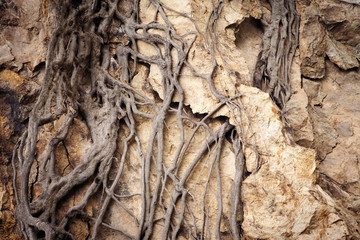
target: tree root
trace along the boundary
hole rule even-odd
[[[259,54],[258,57],[253,78],[253,86],[257,87],[265,92],[269,93],[276,104],[282,109],[283,109],[291,94],[291,83],[290,72],[292,61],[294,57],[296,48],[298,47],[298,40],[300,17],[296,10],[295,0],[291,0],[287,1],[283,0],[269,0],[272,10],[272,14],[270,23],[263,22],[265,26],[265,31],[262,42],[262,49]]]
[[[186,41],[183,36],[179,36],[170,22],[164,9],[170,9],[157,0],[151,1],[157,10],[156,14],[164,20],[165,25],[155,22],[144,24],[139,23],[139,1],[98,0],[86,1],[65,0],[56,2],[57,15],[56,26],[49,44],[44,81],[40,95],[30,115],[27,128],[15,148],[13,156],[14,182],[17,205],[16,216],[20,223],[24,236],[29,239],[37,239],[44,235],[46,239],[56,239],[75,238],[67,228],[71,219],[82,216],[92,221],[91,239],[97,239],[100,227],[107,227],[131,239],[149,239],[153,235],[155,223],[159,222],[163,223],[162,239],[176,239],[182,229],[186,229],[193,238],[205,238],[211,232],[205,201],[206,193],[210,188],[210,176],[213,171],[216,173],[218,210],[215,233],[217,239],[221,238],[220,226],[223,218],[221,186],[220,163],[226,134],[230,132],[236,157],[236,173],[231,196],[230,232],[235,239],[241,239],[241,185],[244,169],[244,156],[243,151],[244,133],[233,131],[234,127],[225,120],[214,133],[207,123],[215,111],[226,104],[234,114],[243,110],[237,100],[241,94],[228,98],[217,91],[212,81],[217,64],[215,60],[216,40],[216,22],[222,8],[222,1],[216,3],[208,21],[206,34],[200,33],[205,39],[212,58],[212,71],[206,75],[198,74],[187,61],[188,53],[197,36],[197,32],[190,32],[185,36],[194,36],[190,41]],[[198,121],[191,119],[184,114],[184,93],[178,81],[182,70],[185,66],[189,67],[195,76],[201,77],[208,83],[212,93],[220,102],[219,107]],[[91,135],[92,145],[81,162],[68,174],[64,177],[56,171],[58,158],[55,153],[57,148],[66,138],[74,119],[80,116],[84,118]],[[123,199],[115,192],[122,179],[125,165],[129,155],[129,145],[136,141],[141,163],[141,213],[139,218],[122,204]],[[158,65],[161,71],[163,80],[163,101],[159,105],[129,85],[135,74],[139,62]],[[165,122],[171,112],[176,114],[180,141],[170,167],[164,165],[164,134],[166,130]],[[187,184],[196,167],[204,158],[212,163],[203,196],[203,203],[198,203]],[[121,228],[112,226],[104,221],[111,202],[118,204],[133,218],[138,227],[137,235],[132,235],[126,231],[126,225]],[[37,156],[36,150],[40,127],[58,120],[60,116],[64,116],[61,126],[46,145],[41,156]],[[59,203],[80,186],[84,186],[86,182],[90,183],[80,202],[69,209],[61,219],[57,219]],[[207,136],[198,153],[180,176],[179,169],[194,138],[203,129]],[[146,150],[142,147],[136,129],[138,116],[152,121],[152,127]],[[32,167],[36,161],[41,163],[39,177],[42,189],[40,195],[34,199],[30,199],[31,190],[29,181]],[[91,198],[99,193],[102,188],[104,196],[99,204],[99,208],[95,216],[89,216],[83,211]],[[289,94],[280,87],[280,82],[273,82],[276,70],[270,72],[269,92],[281,92],[272,96],[277,98]],[[157,55],[149,56],[139,53],[136,41],[144,41],[158,51]],[[267,67],[272,67],[280,61],[281,56],[274,55],[273,51],[263,51],[261,60],[268,61]],[[199,206],[202,210],[204,219],[202,229],[197,228],[191,202]],[[117,44],[114,55],[111,50],[111,38],[120,34],[129,41]],[[184,121],[192,121],[196,125],[190,138],[185,139]],[[113,168],[114,155],[118,149],[117,140],[123,139],[118,168]],[[119,66],[119,77],[114,77],[111,73],[112,66]],[[171,106],[175,92],[180,97],[176,108]],[[139,110],[144,106],[152,108],[152,114]],[[288,78],[289,66],[284,63],[284,76]],[[116,172],[113,182],[108,181],[111,170]],[[277,52],[282,52],[285,40],[281,40]],[[293,16],[294,6],[290,3],[286,6]],[[280,28],[273,23],[269,28],[273,32]],[[161,31],[165,37],[151,33],[151,30]],[[171,53],[172,48],[176,50],[177,56],[176,62]],[[237,121],[236,129],[241,130],[243,125]],[[169,196],[171,202],[165,205],[165,196]],[[290,43],[286,54],[287,58],[291,48]],[[176,186],[171,191],[168,187],[170,184]],[[163,214],[160,218],[156,218],[158,211]],[[276,24],[281,20],[285,24],[285,14]],[[151,175],[156,175],[155,181],[151,181]],[[212,162],[210,158],[211,153],[215,154]],[[282,30],[291,29],[283,26]],[[293,38],[289,35],[288,42]]]

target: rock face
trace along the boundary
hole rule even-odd
[[[325,56],[327,56],[331,62],[335,63],[340,68],[345,70],[359,67],[358,57],[358,48],[359,38],[358,31],[360,26],[358,20],[359,8],[350,3],[340,3],[336,1],[316,0],[301,5],[302,23],[300,29],[300,37],[303,44],[300,45],[301,58],[302,60],[301,67],[303,76],[314,79],[319,79],[325,77]]]
[[[266,1],[224,1],[223,8],[216,25],[217,47],[213,60],[203,35],[207,33],[207,20],[213,8],[211,1],[187,1],[163,0],[164,4],[193,18],[194,22],[185,16],[168,9],[169,19],[180,36],[189,33],[187,41],[195,40],[189,52],[189,64],[194,68],[186,67],[181,73],[179,83],[183,89],[187,120],[183,123],[184,141],[190,143],[182,162],[177,170],[179,178],[184,176],[204,144],[204,140],[216,132],[224,122],[229,122],[242,137],[246,166],[246,172],[241,190],[242,213],[238,214],[238,223],[247,239],[360,239],[358,215],[360,211],[360,97],[360,74],[359,70],[360,50],[360,7],[347,1],[324,0],[298,1],[297,8],[301,16],[300,33],[300,45],[292,66],[292,95],[285,108],[281,110],[274,104],[269,95],[251,86],[257,56],[260,51],[263,28],[261,21],[269,21],[271,9]],[[12,179],[11,155],[17,139],[26,127],[28,116],[41,88],[47,44],[53,27],[51,1],[8,1],[0,5],[0,81],[0,170],[3,174],[0,179],[0,239],[21,239],[14,222],[15,201]],[[185,221],[188,226],[180,231],[177,237],[181,239],[200,238],[214,239],[219,216],[221,239],[233,239],[228,217],[231,213],[231,191],[235,176],[236,152],[228,138],[223,141],[218,166],[216,160],[218,143],[209,148],[209,155],[201,159],[186,182],[191,199],[186,207],[179,201],[175,206],[177,214],[186,208]],[[126,227],[126,233],[136,236],[138,228],[138,220],[141,216],[141,169],[142,155],[138,150],[138,145],[147,146],[153,123],[149,119],[137,117],[138,142],[130,144],[123,171],[122,180],[117,184],[116,194],[121,197],[121,204],[111,203],[105,217],[105,222],[114,229]],[[56,150],[58,175],[65,176],[80,163],[92,145],[91,136],[83,118],[79,116],[75,119],[67,137]],[[145,64],[139,66],[130,86],[159,104],[164,100],[162,85],[161,70],[154,64]],[[39,167],[43,161],[42,154],[46,145],[63,122],[64,116],[53,123],[41,126],[37,148],[38,156],[31,173],[32,195],[34,199],[44,190],[40,184]],[[167,116],[165,120],[167,128],[164,132],[164,166],[170,168],[182,138],[175,113]],[[163,206],[158,206],[153,239],[160,239],[163,230],[162,213],[173,204],[170,194],[178,186],[174,185],[165,186]],[[73,206],[81,202],[90,183],[85,183],[64,200],[59,208],[58,220]],[[69,228],[76,239],[86,239],[94,228],[89,222],[78,218],[69,223]],[[147,0],[141,0],[140,5],[140,17],[142,24],[152,22],[157,9]],[[121,128],[117,151],[112,166],[115,170],[121,166],[122,141],[126,136],[125,128]],[[97,202],[102,198],[101,193],[89,201],[84,211],[92,219],[99,209]],[[121,239],[125,236],[102,227],[98,239]],[[155,54],[157,50],[145,42],[137,41],[139,52],[147,56]],[[193,71],[205,75],[210,73],[214,59],[218,65],[210,83],[198,76],[193,76]],[[214,96],[214,90],[235,100],[226,105]],[[198,122],[210,113],[207,122],[209,127],[197,132]],[[141,111],[154,115],[154,111],[144,106]],[[151,187],[156,181],[156,173],[150,175]],[[179,102],[180,96],[176,94],[173,100],[174,107]],[[222,211],[219,215],[219,195],[222,200]],[[110,172],[109,182],[115,181],[115,175]],[[213,170],[217,165],[221,178]],[[180,218],[173,216],[174,226]],[[165,24],[160,17],[158,23]]]

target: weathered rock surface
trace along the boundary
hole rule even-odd
[[[314,140],[314,135],[307,108],[308,106],[308,98],[304,90],[305,89],[299,89],[299,91],[291,96],[291,99],[287,102],[285,112],[286,120],[293,129],[294,133],[294,141],[299,144],[306,147],[311,147],[312,143]]]
[[[300,33],[301,41],[309,44],[301,45],[300,50],[302,65],[307,67],[301,69],[303,74],[302,83],[304,89],[309,99],[308,112],[313,129],[314,139],[312,146],[317,152],[320,161],[319,168],[320,173],[319,182],[321,186],[335,201],[338,209],[346,223],[351,237],[355,239],[359,238],[359,223],[352,221],[358,212],[357,207],[359,191],[359,164],[358,160],[360,155],[357,136],[359,121],[358,85],[359,81],[358,56],[359,30],[359,22],[358,18],[360,9],[358,5],[351,5],[352,1],[316,1],[300,3],[303,29]],[[324,239],[341,239],[338,234]],[[310,31],[314,30],[312,35],[301,35],[304,32]],[[322,41],[318,47],[314,45],[318,40],[321,36]],[[309,64],[305,61],[312,58],[316,61]],[[323,61],[324,53],[328,56],[329,60]],[[321,78],[315,82],[307,78]],[[322,61],[320,68],[317,62]],[[350,68],[350,71],[342,71]]]
[[[359,81],[359,70],[356,71],[344,72],[339,69],[332,63],[327,64],[328,73],[321,83],[321,91],[326,93],[326,97],[322,102],[322,106],[317,108],[320,113],[328,117],[328,124],[334,129],[331,131],[336,132],[337,139],[337,143],[331,153],[325,156],[324,161],[320,163],[320,171],[325,173],[339,182],[345,185],[347,189],[358,194],[360,193],[359,176],[359,172],[360,166],[358,160],[360,156],[359,147],[359,111],[359,96],[360,90],[358,85]]]
[[[264,1],[239,1],[225,1],[217,26],[217,42],[219,51],[213,55],[219,66],[212,80],[215,88],[219,93],[229,96],[242,95],[234,100],[239,108],[232,105],[222,106],[212,117],[209,125],[212,132],[227,120],[236,127],[237,132],[243,132],[246,168],[249,173],[242,186],[242,197],[244,216],[242,226],[246,239],[360,239],[358,216],[360,212],[360,97],[360,72],[358,68],[360,56],[360,7],[334,0],[299,1],[297,6],[302,18],[300,29],[300,47],[292,67],[292,96],[283,112],[288,125],[283,124],[281,112],[266,93],[250,86],[257,56],[261,46],[262,28],[260,18],[269,19],[269,8]],[[12,183],[11,152],[26,123],[27,118],[41,85],[46,48],[53,21],[48,1],[17,1],[13,0],[0,7],[0,33],[0,169],[2,173],[0,181],[0,230],[14,227],[13,217],[15,202]],[[123,181],[119,182],[116,194],[123,196],[122,205],[111,204],[105,219],[110,226],[126,229],[130,234],[137,235],[137,221],[140,217],[141,159],[136,142],[130,146],[123,172]],[[214,230],[218,213],[217,182],[216,175],[212,170],[215,151],[202,160],[186,183],[193,199],[188,203],[193,215],[185,214],[186,222],[201,230],[206,211],[207,224]],[[222,104],[213,94],[211,86],[202,78],[193,76],[190,68],[185,68],[180,78],[180,84],[184,91],[187,117],[191,120],[198,120]],[[57,149],[58,175],[65,175],[81,162],[92,143],[86,124],[79,116],[74,121],[68,136]],[[188,18],[167,10],[178,35],[194,31],[187,39],[188,43],[197,36],[189,55],[189,62],[197,72],[206,75],[212,68],[212,60],[205,40]],[[223,204],[223,218],[220,228],[224,239],[231,238],[227,217],[230,213],[231,185],[234,179],[234,151],[229,141],[225,140],[220,164]],[[150,98],[160,102],[163,97],[161,72],[155,65],[141,66],[130,85]],[[208,15],[213,7],[211,1],[187,1],[163,0],[166,5],[194,17],[200,31],[205,32]],[[38,169],[43,161],[41,153],[64,118],[60,118],[53,124],[47,124],[41,128],[37,145],[38,157],[32,171],[33,197],[38,196],[43,190],[37,182],[40,178]],[[175,114],[166,117],[164,165],[170,167],[180,140]],[[201,147],[205,137],[211,133],[205,129],[194,136],[179,171],[180,178]],[[71,207],[79,203],[86,190],[86,183],[59,205],[59,218]],[[85,239],[92,230],[89,223],[76,219],[68,226],[76,239]],[[152,128],[152,121],[138,118],[137,130],[141,144],[146,147]],[[152,21],[156,9],[146,0],[140,2],[140,17],[143,23]],[[97,213],[99,206],[95,204],[102,196],[95,196],[84,210],[91,217]],[[151,45],[138,41],[139,52],[151,56],[157,51]],[[185,141],[189,140],[196,126],[192,121],[187,121],[184,125]],[[113,163],[113,169],[119,168],[122,148],[123,132],[118,141],[118,151]],[[118,239],[119,235],[105,230],[100,232],[99,239]],[[163,228],[162,224],[156,224],[153,237],[158,240]],[[11,239],[9,231],[0,231],[0,238]],[[164,207],[172,204],[169,195],[165,193]],[[190,232],[179,234],[180,239],[190,238]],[[215,234],[211,231],[204,236],[213,239]],[[169,185],[167,189],[170,193],[177,186]],[[116,176],[109,174],[109,182],[113,181]],[[142,111],[152,113],[151,109],[144,107]],[[258,156],[263,164],[259,170]],[[12,237],[19,239],[15,229]],[[175,96],[173,103],[179,101],[179,96]],[[211,189],[204,194],[204,187]],[[156,181],[154,173],[150,181]],[[176,210],[181,211],[180,203]]]
[[[359,66],[357,49],[359,42],[360,35],[359,33],[360,25],[358,18],[360,11],[359,7],[350,3],[336,1],[334,0],[317,0],[306,3],[300,5],[300,12],[302,16],[302,21],[300,29],[300,36],[302,44],[300,44],[302,74],[306,77],[314,79],[324,78],[325,74],[325,56],[328,56],[331,61],[344,70],[354,68]]]
[[[325,38],[325,30],[321,23],[320,23],[318,19],[317,7],[312,4],[303,6],[301,13],[302,18],[300,28],[300,38],[301,42],[300,46],[301,66],[301,74],[309,78],[315,79],[322,78],[325,74],[325,57],[326,45],[324,44]]]
[[[24,64],[32,71],[40,63],[44,61],[47,49],[47,42],[50,37],[50,32],[53,27],[53,21],[48,12],[48,8],[51,3],[47,1],[39,1],[35,0],[23,1],[16,0],[12,1],[4,1],[0,10],[2,14],[0,18],[1,23],[0,28],[1,33],[0,38],[0,46],[7,45],[11,50],[13,57],[11,66],[17,68],[18,70],[22,69]]]
[[[4,65],[2,64],[7,63],[13,60],[14,58],[15,57],[11,54],[11,50],[9,46],[7,45],[2,45],[4,46],[0,46],[0,65]]]

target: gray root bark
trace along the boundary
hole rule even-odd
[[[257,87],[265,92],[269,93],[273,100],[280,108],[284,108],[285,104],[289,100],[291,93],[291,83],[290,72],[292,61],[294,57],[296,49],[298,46],[298,36],[300,20],[300,16],[296,10],[296,0],[269,0],[272,12],[270,24],[263,21],[265,29],[265,31],[262,42],[262,49],[259,54],[258,57],[253,78],[253,86]]]
[[[221,152],[226,133],[230,133],[236,157],[236,173],[231,195],[231,215],[226,217],[230,220],[229,231],[236,240],[242,238],[240,226],[242,219],[241,194],[241,183],[244,177],[243,133],[234,131],[226,119],[219,129],[212,132],[207,124],[214,112],[224,105],[230,109],[233,117],[244,110],[235,99],[241,98],[240,93],[230,98],[218,93],[212,81],[217,64],[215,60],[215,51],[217,47],[216,22],[222,8],[222,0],[216,3],[208,21],[206,33],[199,33],[204,37],[212,58],[212,71],[206,75],[197,73],[187,61],[187,55],[198,33],[190,31],[186,36],[192,36],[192,40],[186,42],[183,35],[179,37],[163,9],[171,10],[156,0],[151,1],[157,10],[157,15],[165,21],[164,25],[154,22],[142,25],[138,20],[139,16],[138,1],[122,1],[116,0],[100,1],[94,0],[85,1],[65,0],[56,2],[57,17],[55,29],[49,43],[44,81],[40,95],[29,117],[27,129],[18,141],[13,153],[14,184],[17,203],[16,217],[19,221],[23,234],[29,239],[37,239],[43,236],[47,239],[74,239],[73,234],[67,230],[71,219],[83,217],[92,223],[91,239],[96,239],[100,229],[105,227],[118,232],[131,239],[148,239],[152,236],[155,222],[161,221],[164,226],[162,239],[176,239],[181,229],[185,229],[192,238],[204,238],[210,230],[207,221],[205,202],[207,187],[204,191],[203,204],[204,221],[202,229],[197,229],[192,211],[188,203],[193,200],[191,192],[186,186],[187,181],[200,161],[211,151],[216,152],[213,164],[217,182],[217,197],[219,210],[216,223],[215,236],[220,239],[220,225],[223,220],[220,171]],[[189,67],[195,76],[202,78],[208,83],[212,93],[220,102],[219,107],[198,121],[189,119],[184,113],[184,94],[178,80],[184,66]],[[91,135],[92,145],[81,163],[65,176],[56,171],[57,164],[56,149],[66,138],[74,119],[80,116],[84,118]],[[121,181],[131,142],[136,142],[141,158],[141,198],[142,202],[140,219],[124,207],[115,191]],[[140,63],[155,64],[161,69],[163,80],[163,101],[158,104],[131,87],[130,83]],[[177,115],[180,142],[175,154],[172,165],[167,168],[164,164],[164,142],[165,122],[170,112]],[[111,202],[121,205],[139,226],[137,236],[127,232],[126,226],[115,228],[103,221]],[[179,168],[195,134],[204,129],[209,135],[182,176],[177,175]],[[64,115],[61,127],[47,144],[40,160],[36,153],[40,127],[57,120]],[[77,205],[71,207],[61,219],[56,219],[59,203],[68,195],[86,182],[90,182],[82,199]],[[136,117],[149,118],[153,123],[146,152],[142,147],[136,132]],[[274,53],[272,34],[263,45],[270,48],[262,52],[261,61],[269,64],[260,67],[274,67],[282,58]],[[32,167],[40,161],[38,181],[42,188],[40,195],[33,200],[30,178]],[[113,167],[114,155],[118,148],[119,134],[123,136],[120,163],[112,183],[108,181],[110,172]],[[98,210],[95,216],[88,216],[84,210],[90,199],[97,194],[105,194],[98,206]],[[150,57],[138,52],[136,42],[140,40],[146,42],[158,50],[158,54]],[[267,31],[266,36],[279,30],[279,21],[285,24],[286,15],[273,13],[276,24],[271,23]],[[270,82],[265,84],[272,91],[286,93],[278,90],[279,82],[273,82],[275,74],[281,70],[269,71]],[[196,125],[189,140],[184,139],[184,121],[191,121]],[[115,54],[111,50],[111,38],[120,35],[128,40],[115,46]],[[140,111],[139,106],[147,106],[152,108],[154,115]],[[120,76],[114,77],[110,72],[114,65],[120,68]],[[173,202],[164,207],[164,198],[167,191]],[[175,93],[180,97],[176,107],[170,107]],[[177,52],[176,63],[169,52],[174,48]],[[162,31],[165,37],[150,33],[154,29]],[[150,186],[150,174],[156,175],[154,186]],[[166,188],[170,182],[176,187],[171,192]],[[160,211],[164,215],[159,219],[155,219],[155,213]],[[185,218],[185,213],[193,218],[193,222],[189,222]],[[281,33],[285,36],[289,28],[283,27]],[[286,45],[280,44],[277,52],[281,52]],[[288,11],[293,12],[294,5],[288,4]],[[236,123],[238,129],[242,129],[241,123]],[[284,8],[272,8],[278,12]],[[290,69],[284,61],[284,69]],[[176,210],[178,202],[180,206],[180,212]],[[288,76],[288,72],[284,71],[284,75]],[[193,21],[189,16],[183,15]]]

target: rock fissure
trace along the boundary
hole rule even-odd
[[[0,66],[0,89],[6,89],[0,95],[0,166],[3,173],[0,186],[0,238],[19,238],[18,232],[29,239],[326,239],[358,239],[359,224],[356,220],[359,209],[359,157],[358,90],[358,6],[335,0],[295,1],[237,1],[115,0],[17,1],[13,0],[0,7]],[[20,228],[12,233],[4,228],[14,229],[14,222],[1,219],[12,219],[14,211]]]
[[[154,22],[144,25],[137,22],[138,14],[138,3],[125,2],[128,13],[123,14],[118,1],[81,3],[69,1],[56,4],[56,27],[49,44],[44,80],[39,98],[30,114],[28,129],[21,142],[18,155],[24,152],[24,156],[15,156],[14,166],[18,165],[19,177],[18,203],[17,217],[23,227],[23,234],[32,239],[44,235],[46,239],[52,239],[56,236],[73,237],[66,229],[70,219],[82,212],[90,198],[102,187],[106,192],[95,217],[90,217],[93,222],[91,239],[96,239],[100,226],[105,226],[120,231],[124,236],[140,239],[149,239],[153,233],[158,204],[164,205],[164,191],[171,195],[171,202],[168,207],[163,208],[164,220],[163,239],[176,237],[185,219],[185,205],[188,201],[188,191],[185,186],[194,169],[207,154],[216,154],[205,185],[209,184],[211,172],[215,172],[217,181],[217,200],[219,209],[216,224],[215,238],[220,238],[220,226],[222,218],[222,192],[219,166],[223,139],[232,126],[226,121],[214,133],[204,121],[212,115],[209,114],[200,121],[185,146],[182,114],[183,108],[183,90],[177,81],[183,66],[190,66],[186,59],[189,51],[196,38],[187,41],[176,33],[161,4],[156,1],[151,2],[156,8],[156,14],[164,20],[165,25]],[[139,222],[135,219],[138,224],[138,233],[133,236],[124,229],[104,224],[104,218],[111,200],[115,199],[114,191],[121,178],[131,142],[135,141],[141,158],[142,204]],[[57,170],[57,151],[59,143],[64,143],[71,127],[77,117],[79,111],[83,115],[92,138],[92,144],[82,161],[65,175],[61,176]],[[138,59],[159,66],[162,74],[163,102],[159,105],[129,85],[136,73]],[[178,106],[174,111],[178,120],[181,141],[171,167],[167,168],[164,163],[164,126],[175,91],[179,94],[180,100]],[[182,176],[172,172],[182,160],[195,134],[202,128],[209,134],[203,147],[186,169]],[[67,210],[60,219],[57,215],[58,204],[74,189],[90,180],[95,177],[80,202]],[[40,127],[58,120],[60,125],[42,153],[36,156],[35,151]],[[233,100],[219,94],[212,82],[213,75],[217,66],[214,53],[214,43],[208,42],[207,46],[213,59],[212,70],[208,75],[198,74],[192,69],[193,75],[204,78],[209,85],[213,95],[225,104],[233,104]],[[34,191],[28,185],[32,164],[40,159],[41,163],[41,191],[35,199],[29,201],[27,194]],[[121,158],[117,160],[118,167],[111,185],[108,180],[115,153],[119,124],[118,119],[120,115],[127,129],[122,140]],[[136,132],[136,117],[146,118],[153,121],[146,152],[142,147]],[[208,18],[208,29],[204,39],[216,42],[215,25],[222,6],[221,0]],[[158,54],[147,56],[138,52],[136,40],[146,42],[156,49]],[[127,38],[127,44],[113,46],[109,43],[118,29],[122,29],[121,37]],[[174,225],[172,218],[176,211],[175,204],[181,196],[182,210],[178,224]],[[166,180],[175,181],[176,191],[170,194]],[[119,67],[119,79],[115,79],[111,73],[115,62]],[[233,231],[237,231],[237,215],[231,217]],[[238,205],[239,193],[236,188],[232,203]],[[152,107],[152,114],[141,111],[140,107]],[[173,64],[172,49],[177,50],[177,62]],[[204,237],[209,230],[207,225],[203,225],[201,232]],[[152,173],[157,177],[153,186],[149,186]],[[164,35],[152,34],[149,30],[161,31]],[[207,191],[205,189],[203,199],[204,208]],[[65,155],[69,159],[69,152],[65,148]],[[129,215],[135,216],[122,205]],[[237,181],[237,186],[242,178],[240,174]],[[192,228],[186,223],[190,232]],[[114,202],[122,204],[118,199]],[[195,33],[189,32],[189,37]],[[128,59],[133,58],[133,62]]]

